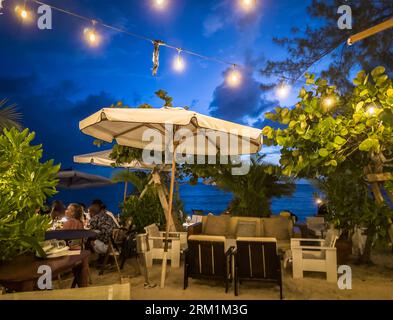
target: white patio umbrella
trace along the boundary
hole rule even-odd
[[[262,134],[261,130],[207,116],[180,108],[143,109],[139,108],[105,108],[82,120],[79,124],[80,130],[84,133],[107,142],[115,140],[119,145],[165,152],[169,149],[171,153],[171,162],[172,166],[169,199],[169,206],[168,215],[171,215],[172,211],[176,162],[176,154],[199,155],[215,155],[219,153],[223,155],[235,155],[250,154],[258,152],[262,144]],[[164,287],[166,270],[168,242],[166,240],[162,266],[161,287]],[[166,238],[168,237],[169,227],[167,218]],[[151,139],[151,135],[155,135],[156,139]]]
[[[117,167],[126,168],[130,170],[147,170],[152,171],[152,178],[147,185],[154,184],[161,186],[162,187],[157,189],[159,196],[163,208],[165,212],[168,210],[168,205],[164,195],[166,190],[162,184],[160,180],[159,172],[171,170],[170,166],[151,164],[145,163],[141,161],[135,160],[131,162],[127,163],[116,164],[115,160],[111,159],[110,155],[113,151],[111,149],[107,150],[74,156],[74,162],[84,164],[91,164],[99,166],[112,167]],[[126,199],[127,189],[127,182],[125,182],[124,196],[124,200]],[[147,190],[147,186],[146,188],[141,194],[142,197]]]

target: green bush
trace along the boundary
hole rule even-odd
[[[125,202],[121,206],[121,216],[122,220],[132,219],[132,223],[134,227],[137,232],[144,232],[144,227],[154,223],[162,227],[165,223],[165,215],[160,202],[157,194],[153,187],[151,187],[140,200],[138,196],[134,195],[129,196]]]
[[[54,165],[52,160],[42,163],[41,160],[43,151],[41,145],[34,146],[29,145],[36,135],[27,129],[21,132],[14,128],[9,130],[5,129],[0,137],[0,261],[9,260],[16,256],[29,251],[40,250],[38,243],[43,240],[45,231],[49,226],[49,218],[35,213],[37,210],[43,208],[46,198],[56,194],[56,175],[61,165]]]

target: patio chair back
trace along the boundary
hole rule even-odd
[[[225,282],[226,293],[228,290],[228,282],[231,275],[231,250],[225,251],[225,237],[221,236],[214,236],[192,235],[188,238],[188,248],[186,251],[186,256],[184,276],[184,289],[186,289],[188,285],[188,277],[195,278],[202,278],[222,280]]]
[[[282,298],[281,264],[277,249],[277,242],[275,238],[262,238],[238,237],[236,241],[235,266],[235,295],[239,294],[238,293],[239,282],[242,280],[258,280],[272,282],[276,282],[280,287],[280,298]]]
[[[189,274],[212,276],[224,276],[225,272],[225,237],[211,236],[191,236],[188,240],[188,252]]]

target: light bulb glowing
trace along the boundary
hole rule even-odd
[[[30,20],[30,15],[29,11],[24,8],[20,7],[21,6],[16,6],[15,9],[16,14],[23,20],[26,21]]]
[[[92,46],[98,46],[100,42],[100,36],[94,28],[85,28],[84,31],[84,35],[87,42]]]
[[[316,198],[315,201],[316,204],[319,205],[323,203],[323,200],[319,198]]]
[[[333,97],[327,97],[323,99],[323,102],[322,102],[325,107],[329,108],[334,106],[335,104],[335,98]]]
[[[239,0],[239,5],[242,10],[248,12],[252,10],[256,7],[256,0]]]
[[[367,110],[368,111],[366,111],[369,116],[371,116],[375,115],[376,111],[376,108],[374,106],[370,106]]]
[[[277,88],[276,92],[277,96],[282,99],[286,98],[289,94],[291,89],[289,85],[283,84],[282,84]]]
[[[173,65],[174,70],[178,72],[180,72],[184,71],[185,67],[185,63],[183,58],[181,56],[179,51],[178,55],[174,58]]]
[[[233,70],[229,72],[228,76],[227,77],[227,81],[228,85],[232,87],[236,87],[240,85],[241,81],[241,73],[237,70],[234,67]]]
[[[159,10],[164,10],[167,5],[167,0],[153,0],[153,4],[154,8],[155,8]]]

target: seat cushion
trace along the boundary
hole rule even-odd
[[[236,237],[256,237],[257,235],[257,229],[256,222],[251,222],[239,221],[237,225],[236,232]]]
[[[204,232],[205,235],[222,236],[226,236],[230,217],[228,216],[218,216],[210,215],[207,217],[206,226]]]
[[[267,218],[263,220],[263,231],[264,229],[263,236],[266,237],[272,237],[277,239],[278,240],[289,240],[291,236],[290,231],[288,231],[292,228],[292,224],[290,220],[286,218],[282,217],[273,217],[271,218]]]

